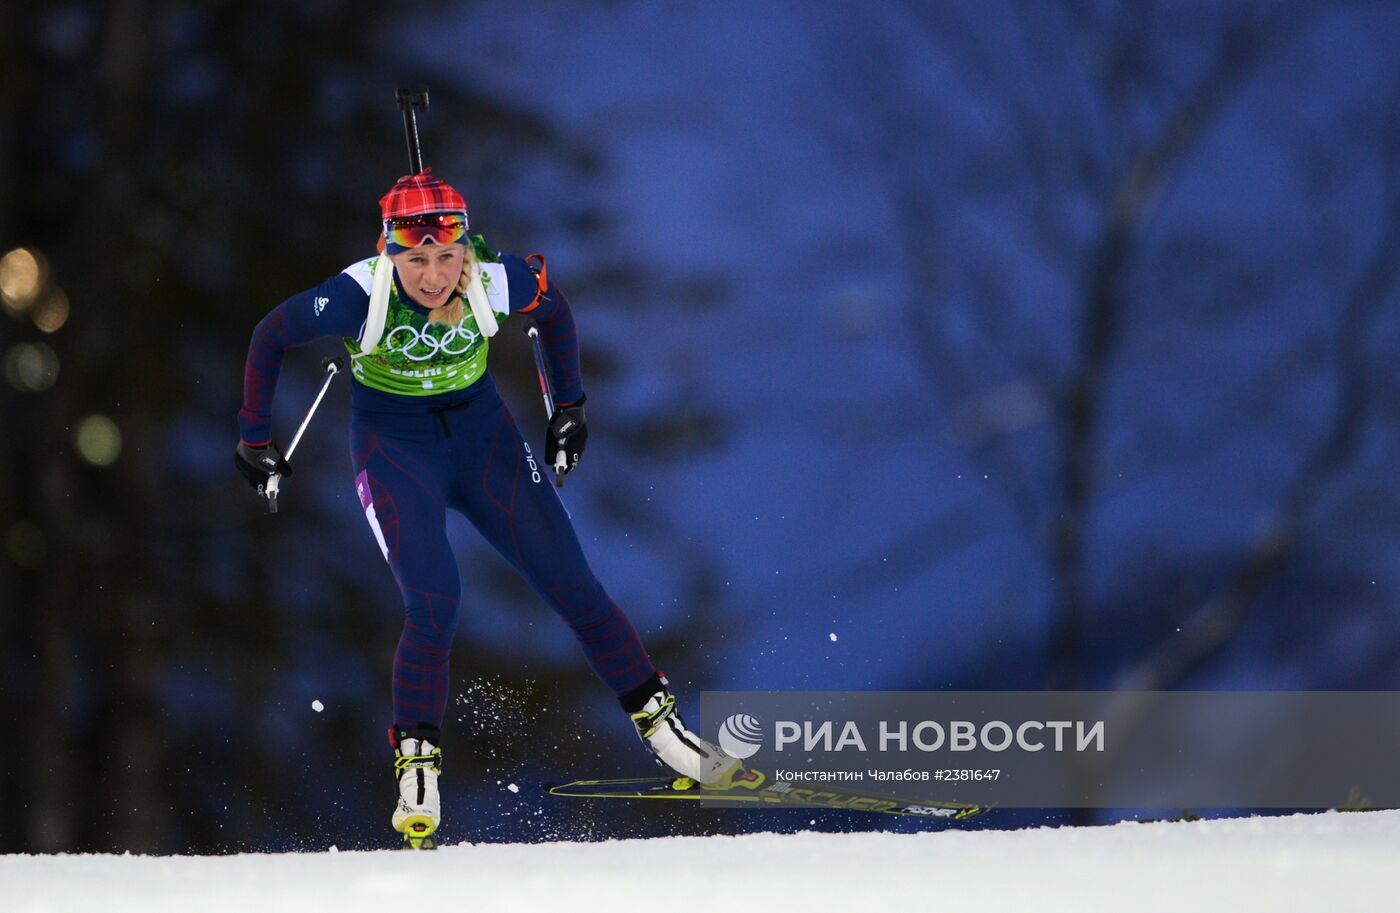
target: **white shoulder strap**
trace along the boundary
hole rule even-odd
[[[392,259],[381,254],[376,263],[370,295],[367,315],[360,341],[360,352],[355,357],[367,354],[377,346],[382,336],[387,317],[389,296],[394,270]]]
[[[466,290],[466,297],[479,328],[485,337],[493,337],[500,329],[494,312],[489,303],[481,278],[481,264],[474,261],[471,267],[471,277]]]

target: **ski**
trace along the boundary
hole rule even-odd
[[[590,780],[581,780],[545,787],[551,795],[568,797],[683,800],[713,802],[738,806],[843,809],[949,821],[963,821],[985,813],[989,806],[933,801],[913,801],[853,792],[842,789],[814,788],[772,779],[761,771],[749,768],[728,787],[705,787],[687,777],[654,777]]]

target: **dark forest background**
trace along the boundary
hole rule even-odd
[[[594,441],[566,496],[594,564],[692,703],[700,688],[1168,688],[1391,689],[1400,684],[1397,269],[1400,265],[1400,82],[1392,64],[1400,17],[1389,3],[874,3],[857,16],[784,2],[698,11],[631,3],[543,5],[521,20],[481,3],[180,4],[150,0],[0,8],[0,697],[11,738],[0,762],[0,851],[208,852],[388,845],[387,674],[400,622],[396,592],[352,495],[345,451],[346,395],[338,387],[302,445],[281,515],[270,518],[231,468],[243,359],[251,327],[274,304],[369,253],[382,191],[406,169],[394,86],[429,85],[425,157],[459,187],[492,244],[520,254],[545,247],[580,320]],[[913,825],[800,813],[754,816],[551,804],[537,787],[548,778],[649,772],[649,762],[548,611],[459,524],[453,531],[472,600],[454,664],[458,692],[446,745],[449,840],[490,840]],[[492,367],[523,425],[540,432],[528,347],[508,326]],[[290,358],[278,393],[278,429],[286,438],[316,391],[319,350]],[[985,826],[1063,819],[1022,813]]]

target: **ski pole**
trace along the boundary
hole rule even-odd
[[[555,409],[554,398],[543,352],[542,345],[536,325],[531,321],[526,324],[525,331],[532,341],[533,352],[544,403],[547,423],[553,420]],[[556,487],[562,488],[564,481],[564,472],[567,464],[564,450],[560,450],[557,454],[553,466],[555,473]]]
[[[284,460],[290,460],[327,391],[332,379],[344,368],[344,359],[339,356],[328,356],[322,360],[321,365],[326,377],[318,393],[291,442],[284,456]],[[269,505],[269,513],[278,513],[278,494],[281,477],[281,473],[273,473],[268,479],[264,489]]]

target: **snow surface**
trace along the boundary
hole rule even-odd
[[[1144,911],[1269,911],[1368,911],[1387,908],[1400,886],[1400,811],[1066,828],[926,832],[919,834],[769,834],[577,843],[456,845],[429,854],[392,851],[198,857],[82,856],[0,856],[0,909],[12,913],[166,913],[268,910],[382,913],[392,909],[511,911],[609,911],[684,907],[737,913],[787,911],[1021,911],[1081,913]]]

